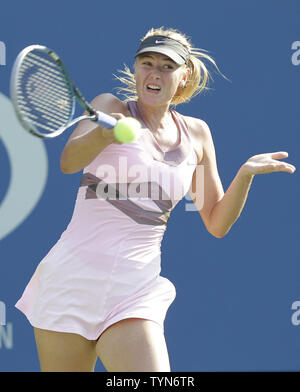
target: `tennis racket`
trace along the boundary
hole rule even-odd
[[[28,131],[34,135],[43,138],[53,138],[61,135],[64,131],[80,121],[89,119],[108,129],[114,129],[115,137],[121,142],[132,142],[137,136],[137,132],[140,125],[136,119],[127,117],[118,121],[113,117],[92,108],[69,77],[68,73],[62,61],[58,55],[50,49],[44,46],[38,45],[31,45],[22,50],[17,57],[13,66],[11,77],[10,89],[12,101],[18,118],[23,127]],[[76,99],[88,114],[73,119],[76,103]]]

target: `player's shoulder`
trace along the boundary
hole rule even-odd
[[[122,101],[117,97],[114,95],[110,93],[103,93],[99,95],[98,95],[93,99],[91,103],[92,107],[98,110],[102,111],[106,113],[123,113],[125,116],[127,112],[128,111],[126,103]]]
[[[203,158],[204,153],[207,148],[206,146],[209,146],[213,144],[212,136],[208,125],[203,119],[190,116],[185,116],[184,114],[183,118],[190,136],[195,150],[198,158],[198,164],[200,164]]]
[[[210,129],[208,125],[203,119],[190,116],[184,115],[181,114],[189,132],[189,134],[198,140],[202,140],[202,141],[209,137],[211,137],[211,134]]]

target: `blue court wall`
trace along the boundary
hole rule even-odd
[[[162,26],[177,28],[191,37],[194,46],[208,50],[230,82],[214,72],[210,91],[176,108],[180,113],[204,119],[210,127],[214,140],[220,177],[226,191],[242,163],[255,154],[284,150],[290,154],[287,161],[299,168],[293,175],[281,172],[255,176],[243,213],[228,234],[222,239],[215,238],[207,232],[199,214],[186,208],[191,202],[184,198],[172,213],[162,245],[162,275],[168,277],[176,286],[177,296],[166,315],[165,330],[172,371],[275,371],[300,370],[299,360],[300,338],[299,177],[300,165],[299,153],[300,7],[299,1],[254,0],[166,1],[159,0],[120,2],[46,0],[42,2],[11,0],[0,5],[0,302],[0,349],[0,371],[40,371],[32,328],[23,314],[14,307],[37,265],[55,243],[71,218],[81,173],[66,175],[59,170],[59,157],[70,132],[54,140],[44,142],[24,133],[16,122],[9,99],[9,81],[12,65],[19,51],[31,44],[45,44],[61,55],[73,79],[89,101],[102,92],[113,92],[119,84],[112,76],[125,64],[132,66],[134,54],[140,39],[149,28]],[[106,371],[99,361],[96,370]]]

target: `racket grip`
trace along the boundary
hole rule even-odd
[[[102,112],[97,111],[97,123],[102,126],[108,129],[110,129],[114,128],[118,121],[117,119],[113,117]]]

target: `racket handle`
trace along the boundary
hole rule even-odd
[[[114,128],[118,121],[118,120],[113,117],[102,112],[97,111],[97,123],[104,127],[108,129],[110,129]]]

